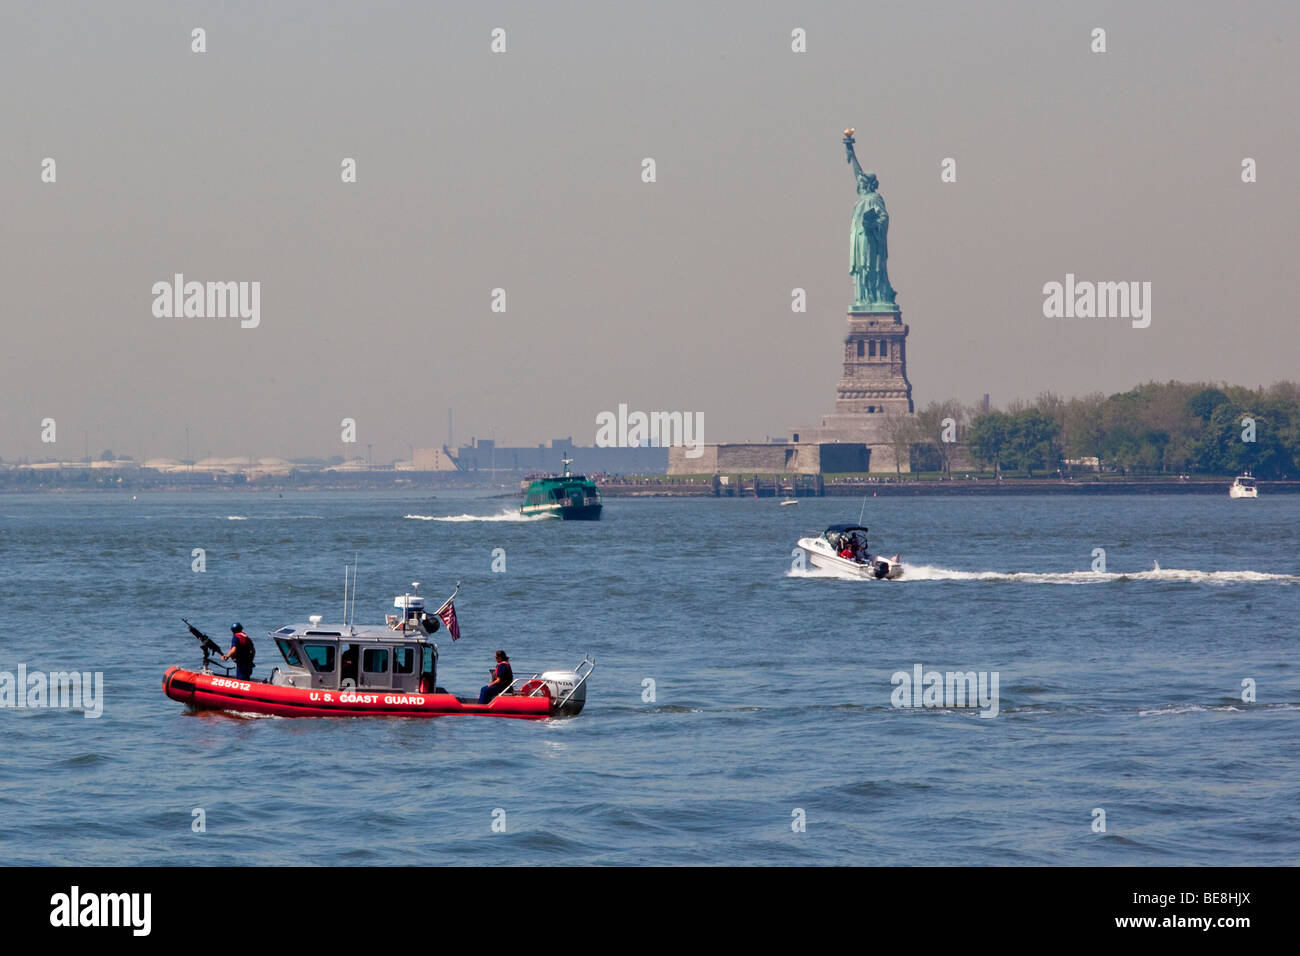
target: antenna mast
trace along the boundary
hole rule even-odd
[[[347,622],[350,629],[352,628],[352,624],[355,616],[355,604],[359,557],[359,552],[354,552],[354,561],[352,577],[352,618]]]

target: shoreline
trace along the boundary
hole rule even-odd
[[[683,488],[637,484],[600,486],[601,494],[606,498],[645,497],[795,498],[887,496],[983,496],[1048,495],[1100,496],[1117,495],[1215,495],[1227,498],[1232,478],[1221,481],[1150,481],[1136,480],[1089,482],[1049,480],[910,481],[872,482],[827,482],[822,495],[813,495],[802,492],[777,494],[765,487],[756,496],[751,490],[741,494],[715,495],[707,485]],[[1277,494],[1300,494],[1300,481],[1283,480],[1266,482],[1257,481],[1261,497]]]
[[[752,478],[743,484],[718,487],[710,480],[648,476],[621,480],[598,480],[598,486],[604,498],[741,498],[754,499],[887,496],[1132,495],[1218,495],[1226,498],[1232,477],[1181,481],[1176,479],[1123,479],[1083,480],[996,478],[946,480],[889,478],[827,481],[820,487],[779,487],[775,478],[762,478],[756,495]],[[352,480],[324,483],[236,483],[201,481],[190,483],[150,483],[111,485],[68,483],[29,486],[0,484],[0,494],[49,494],[90,493],[106,495],[201,492],[248,493],[259,495],[309,494],[316,492],[365,492],[406,493],[413,497],[438,498],[433,492],[482,491],[485,498],[522,499],[522,492],[502,491],[501,483]],[[1259,480],[1260,496],[1300,494],[1300,480]]]

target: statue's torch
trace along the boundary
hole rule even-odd
[[[843,142],[846,148],[846,162],[852,163],[854,151],[853,149],[855,141],[854,136],[855,128],[849,128],[844,131],[844,138]]]

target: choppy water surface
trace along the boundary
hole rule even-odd
[[[900,582],[848,581],[792,566],[794,540],[831,522],[857,520],[860,501],[821,499],[782,509],[772,500],[608,500],[600,523],[520,520],[511,501],[463,496],[194,494],[0,496],[0,669],[103,671],[106,684],[103,717],[58,710],[0,710],[0,852],[9,863],[341,864],[440,863],[1294,864],[1300,861],[1300,678],[1294,665],[1300,612],[1300,497],[1233,501],[1214,498],[870,498],[864,518],[880,551],[901,553],[909,574]],[[160,692],[165,667],[197,664],[197,647],[178,620],[184,614],[221,641],[238,619],[258,643],[258,675],[264,677],[279,656],[264,632],[313,613],[341,617],[343,566],[360,553],[357,622],[376,622],[413,579],[435,600],[461,582],[462,641],[441,640],[440,682],[457,693],[477,692],[499,646],[508,649],[517,673],[597,659],[586,712],[571,721],[255,719],[189,713]],[[998,716],[963,707],[893,708],[891,674],[923,670],[998,672]],[[192,548],[206,549],[206,573],[192,572]],[[506,572],[491,572],[494,548],[505,549]],[[1093,833],[1094,808],[1105,810],[1106,833]],[[205,811],[206,833],[192,832],[195,808]],[[1094,570],[1094,548],[1105,548],[1106,570]],[[1257,701],[1241,700],[1246,679],[1256,684]],[[791,830],[802,809],[807,832]]]

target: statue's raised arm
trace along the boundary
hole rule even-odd
[[[855,140],[853,135],[856,129],[849,128],[844,131],[844,143],[846,150],[846,161],[852,166],[856,184],[857,179],[862,175],[863,171],[855,153],[854,146]]]

